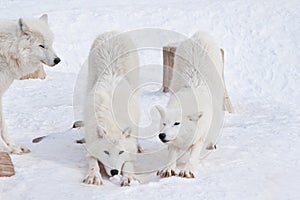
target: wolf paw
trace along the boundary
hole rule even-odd
[[[193,172],[189,170],[181,170],[179,174],[179,177],[186,178],[195,178],[195,176]]]
[[[217,148],[216,144],[211,143],[205,148],[208,150],[213,150],[217,149]]]
[[[9,150],[10,153],[13,154],[20,154],[29,153],[30,151],[29,149],[21,145],[13,144],[8,146]]]
[[[123,186],[130,186],[133,181],[135,181],[139,183],[141,182],[134,177],[132,176],[123,176],[122,180],[120,185]]]
[[[159,177],[164,178],[174,176],[176,175],[175,170],[167,167],[168,168],[162,169],[164,170],[160,170],[157,172],[157,176],[161,176]]]
[[[100,173],[89,173],[85,179],[82,181],[87,184],[99,185],[103,185],[103,181]]]

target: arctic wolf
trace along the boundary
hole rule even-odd
[[[49,28],[47,15],[43,15],[38,19],[25,19],[21,18],[18,20],[0,20],[0,151],[7,151],[5,152],[20,154],[29,152],[29,149],[20,145],[16,145],[8,138],[6,125],[3,117],[2,108],[2,96],[14,80],[18,80],[23,76],[31,73],[37,69],[41,62],[49,66],[53,66],[59,63],[60,60],[52,49],[52,34]]]
[[[195,178],[195,171],[201,154],[206,148],[210,142],[215,142],[217,129],[211,128],[216,109],[222,112],[224,89],[222,75],[222,59],[220,50],[213,40],[208,34],[201,32],[197,32],[193,37],[181,43],[176,51],[174,66],[174,74],[170,89],[175,92],[171,96],[165,110],[159,106],[156,107],[161,115],[161,129],[159,135],[160,140],[168,145],[169,155],[169,164],[163,169],[158,171],[157,175],[164,177],[172,176],[176,175],[176,167],[177,161],[184,153],[185,165],[179,174],[180,177]],[[212,96],[211,90],[208,88],[207,81],[218,82],[221,86],[216,90],[220,90],[219,96]],[[210,75],[215,76],[211,79]]]
[[[124,186],[130,185],[130,182],[136,178],[133,175],[133,164],[137,150],[137,135],[138,130],[137,126],[139,116],[137,96],[132,94],[135,87],[137,86],[139,73],[138,68],[139,63],[136,48],[131,39],[128,35],[115,32],[108,32],[98,36],[91,48],[88,61],[88,73],[87,96],[85,104],[85,134],[86,146],[88,153],[87,157],[89,165],[88,174],[83,181],[88,184],[102,185],[103,181],[98,164],[98,161],[103,164],[106,172],[109,176],[122,176],[121,185]]]

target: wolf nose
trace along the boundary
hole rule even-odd
[[[161,133],[160,132],[159,137],[163,142],[166,137],[166,134],[165,133]]]
[[[113,176],[118,174],[118,170],[116,169],[114,169],[110,171],[112,176]]]
[[[54,60],[54,64],[57,64],[62,60],[58,57],[56,57]]]

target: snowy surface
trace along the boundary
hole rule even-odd
[[[91,0],[54,2],[49,0],[37,1],[26,1],[20,0],[8,1],[0,0],[0,18],[36,17],[48,12],[51,28],[55,36],[55,48],[62,61],[56,68],[47,68],[47,79],[43,81],[34,80],[26,81],[16,81],[4,96],[4,111],[9,129],[9,135],[17,142],[25,145],[31,149],[31,154],[11,156],[15,165],[16,176],[0,179],[0,200],[68,199],[225,199],[289,199],[293,200],[300,199],[300,156],[300,86],[299,50],[300,46],[300,4],[298,0],[284,1],[280,0],[252,1],[181,1],[177,0],[155,1],[104,0],[100,2]],[[198,167],[196,179],[190,180],[176,177],[160,179],[153,173],[142,176],[143,184],[122,188],[106,178],[102,187],[86,185],[81,182],[87,171],[84,147],[73,142],[81,137],[81,133],[70,129],[74,119],[73,108],[73,93],[77,75],[88,54],[90,45],[98,33],[109,30],[130,30],[145,27],[151,27],[168,29],[189,35],[200,29],[208,31],[218,39],[221,47],[225,49],[225,77],[229,93],[236,112],[231,115],[226,115],[224,128],[218,143],[218,149],[202,160]],[[167,98],[154,88],[149,88],[143,97],[145,105],[158,101],[163,102]],[[153,73],[145,73],[142,77],[161,80],[161,68]],[[32,138],[48,134],[52,135],[36,145],[31,142]],[[144,145],[145,151],[162,146],[158,141]],[[155,162],[165,159],[165,154],[150,161]]]

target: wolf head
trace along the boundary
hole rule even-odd
[[[189,114],[185,114],[178,105],[174,104],[169,104],[165,109],[160,106],[155,106],[158,111],[161,117],[161,127],[162,127],[158,136],[160,140],[164,143],[173,144],[171,143],[176,143],[177,140],[183,140],[187,144],[187,140],[192,141],[194,131],[195,132],[198,120],[202,117],[203,113],[201,112],[196,112]],[[185,138],[185,136],[189,136],[189,138]],[[184,134],[184,133],[188,133],[189,134]]]
[[[49,66],[53,66],[59,63],[60,59],[55,53],[52,47],[53,41],[53,35],[49,28],[48,23],[48,16],[45,14],[38,19],[26,19],[20,18],[18,22],[21,38],[19,45],[20,54],[23,59],[27,64],[36,64],[43,63]]]
[[[118,135],[113,136],[113,134],[106,132],[103,128],[97,127],[97,135],[98,137],[96,142],[97,147],[97,151],[96,155],[97,159],[103,163],[106,173],[110,176],[121,175],[123,166],[127,162],[132,162],[132,156],[131,154],[137,151],[137,145],[131,135],[131,128],[127,128],[124,130],[119,132]]]

